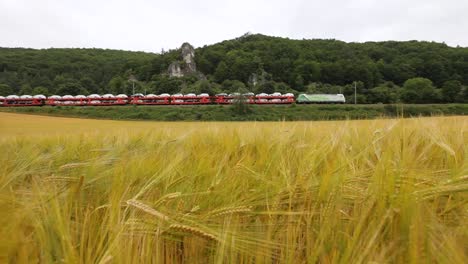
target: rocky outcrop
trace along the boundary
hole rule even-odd
[[[193,46],[188,43],[184,43],[180,48],[181,52],[181,61],[175,61],[170,64],[168,68],[168,74],[172,77],[181,77],[189,75],[203,75],[197,71],[195,60],[195,50]]]
[[[252,73],[249,78],[248,83],[252,86],[256,86],[258,83],[258,79],[259,79],[257,74],[256,73]]]
[[[168,68],[168,74],[172,77],[183,77],[184,75],[181,68],[180,63],[177,61],[175,61],[170,64]]]
[[[272,78],[271,74],[268,73],[262,69],[259,69],[256,73],[252,73],[249,78],[248,83],[252,86],[254,86],[265,83],[266,81],[270,81]]]
[[[195,49],[188,43],[184,43],[181,48],[181,52],[182,58],[185,63],[186,66],[186,70],[192,73],[193,73],[197,72],[195,60],[194,61],[195,55]]]

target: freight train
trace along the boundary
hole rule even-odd
[[[187,105],[232,104],[239,102],[250,104],[279,104],[306,103],[345,103],[344,96],[340,94],[336,95],[330,95],[326,94],[318,95],[311,95],[299,94],[297,102],[293,93],[287,93],[283,94],[279,93],[268,94],[264,93],[257,94],[251,93],[232,93],[230,94],[222,93],[211,96],[206,93],[196,94],[192,93],[186,94],[171,94],[164,93],[159,95],[151,94],[144,95],[142,94],[136,94],[129,96],[125,94],[120,94],[116,95],[110,94],[98,95],[100,94],[82,95],[63,95],[65,96],[54,95],[47,97],[43,95],[26,95],[18,96],[16,95],[0,96],[0,106],[5,107],[38,106],[107,106],[130,105]]]

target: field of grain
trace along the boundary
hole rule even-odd
[[[47,117],[0,113],[0,263],[308,263],[464,263],[468,257],[468,117],[444,117],[361,121],[233,123],[184,122],[180,123],[111,121]]]

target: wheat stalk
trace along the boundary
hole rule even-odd
[[[126,203],[131,206],[135,207],[151,215],[155,216],[160,219],[164,221],[169,221],[169,217],[147,205],[139,201],[132,199],[131,200],[127,200]]]
[[[212,240],[217,241],[219,241],[219,239],[214,235],[206,232],[200,229],[193,227],[185,225],[179,224],[173,224],[169,226],[169,229],[180,231],[187,233],[189,233],[195,235]]]
[[[238,206],[236,207],[228,207],[222,208],[215,210],[211,211],[207,216],[214,217],[230,214],[241,213],[251,212],[252,211],[250,207],[248,206]]]

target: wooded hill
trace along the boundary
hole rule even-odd
[[[136,84],[136,92],[150,93],[203,92],[211,93],[243,91],[264,92],[270,93],[275,92],[344,93],[350,101],[354,92],[354,83],[356,83],[359,103],[385,103],[402,102],[415,103],[468,102],[468,48],[450,47],[442,43],[414,41],[399,42],[393,41],[357,43],[348,43],[336,40],[295,40],[284,38],[247,34],[241,37],[216,44],[195,49],[195,61],[199,72],[181,77],[171,77],[166,71],[172,62],[179,61],[183,68],[184,62],[178,49],[172,50],[158,54],[151,53],[95,49],[50,49],[40,50],[17,48],[0,48],[0,95],[15,94],[47,94],[132,93],[132,82]]]

